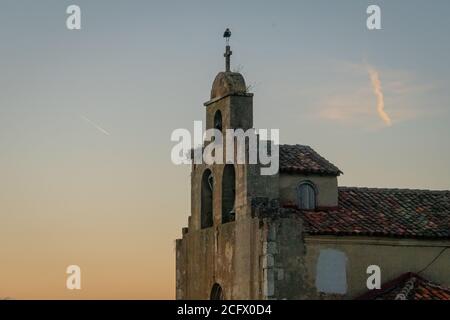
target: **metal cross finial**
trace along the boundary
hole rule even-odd
[[[231,32],[229,28],[227,28],[224,33],[222,37],[226,38],[226,50],[224,54],[225,59],[226,57],[225,66],[226,72],[230,72],[230,58],[232,54],[232,52],[229,45],[229,39],[231,36]]]

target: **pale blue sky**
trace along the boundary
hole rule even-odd
[[[126,255],[130,265],[113,268],[123,279],[122,293],[135,297],[169,297],[173,295],[174,253],[172,240],[180,236],[180,228],[186,224],[189,211],[189,167],[173,167],[170,161],[170,133],[177,128],[192,129],[194,120],[204,120],[204,103],[208,98],[214,75],[223,69],[223,29],[231,27],[232,67],[241,69],[248,84],[253,84],[255,128],[280,128],[281,143],[309,144],[344,171],[340,185],[450,189],[450,124],[450,44],[447,37],[450,33],[449,1],[186,1],[48,1],[0,0],[0,203],[0,243],[17,244],[0,249],[0,268],[8,263],[8,271],[35,264],[58,271],[49,257],[58,255],[62,266],[78,259],[98,272],[100,266],[122,264]],[[369,65],[378,72],[385,97],[385,111],[392,117],[393,125],[386,127],[376,113],[376,100],[367,70]],[[39,294],[16,277],[0,292],[0,296],[28,297]],[[65,28],[66,6],[78,4],[82,11],[82,31],[70,31]],[[366,9],[369,4],[379,4],[382,11],[382,31],[366,30]],[[82,297],[107,297],[111,289],[91,280],[95,288]],[[131,269],[143,282],[138,289],[128,289],[126,275]],[[68,297],[56,284],[39,297]],[[86,117],[108,131],[107,136],[82,118]],[[105,246],[116,248],[109,254]],[[20,252],[22,259],[13,260]]]

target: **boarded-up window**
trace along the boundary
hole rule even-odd
[[[316,268],[316,279],[315,284],[318,292],[332,294],[347,294],[347,277],[346,273],[347,267],[347,257],[345,253],[341,251],[332,249],[321,249],[319,255]]]

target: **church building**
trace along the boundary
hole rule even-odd
[[[176,299],[450,299],[450,191],[442,191],[349,187],[340,186],[338,179],[343,172],[309,146],[298,145],[279,145],[279,169],[276,175],[260,175],[260,164],[192,164],[191,181],[191,209],[187,227],[183,228],[181,239],[176,240]],[[215,128],[219,130],[253,128],[253,94],[249,93],[243,75],[230,71],[231,50],[227,42],[225,70],[218,73],[213,83],[209,101],[204,104],[206,112],[206,129]]]

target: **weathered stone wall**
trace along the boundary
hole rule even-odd
[[[263,226],[258,217],[252,217],[251,199],[257,196],[267,196],[276,197],[278,189],[273,187],[277,182],[277,176],[260,176],[258,165],[236,165],[236,221],[222,224],[222,178],[224,165],[208,166],[203,164],[195,166],[192,173],[192,214],[189,220],[189,228],[183,230],[183,238],[177,241],[177,275],[177,299],[208,299],[212,286],[216,282],[222,286],[226,299],[260,299],[264,298],[262,286],[263,282],[261,265],[265,238]],[[214,178],[213,204],[214,226],[206,229],[200,229],[201,201],[201,180],[203,173],[208,167],[213,172]]]
[[[304,275],[300,272],[301,268],[302,258],[304,255],[304,244],[302,238],[302,221],[296,217],[270,217],[264,219],[265,232],[263,246],[263,256],[261,257],[263,270],[263,292],[266,299],[299,299]]]
[[[189,227],[184,229],[183,238],[177,241],[176,246],[177,268],[176,272],[177,284],[177,299],[209,299],[212,287],[216,282],[222,287],[225,299],[264,299],[262,287],[263,283],[261,265],[264,239],[263,235],[264,231],[258,217],[252,217],[251,200],[255,197],[261,197],[278,198],[278,176],[260,176],[260,165],[235,165],[236,191],[235,208],[236,216],[235,221],[222,224],[222,184],[225,165],[212,165],[200,164],[193,166],[191,177],[191,215],[189,219]],[[213,204],[214,227],[201,229],[201,182],[203,174],[206,169],[210,169],[214,175]]]
[[[214,225],[217,225],[221,223],[222,208],[221,204],[222,194],[222,183],[223,173],[225,165],[219,165],[209,166],[205,164],[199,164],[197,165],[193,165],[193,170],[191,173],[191,215],[189,227],[189,232],[196,231],[201,229],[201,192],[202,176],[205,170],[208,169],[212,171],[214,184],[213,193],[213,209]],[[236,180],[238,175],[242,174],[238,168],[236,168]]]
[[[177,241],[176,255],[177,259],[177,299],[209,299],[213,283],[217,283],[223,288],[224,299],[261,299],[261,285],[259,258],[262,252],[261,239],[261,229],[257,218],[243,218],[238,222],[232,222],[201,230],[186,233],[183,238]]]
[[[236,220],[250,216],[251,199],[255,197],[266,197],[273,199],[278,197],[278,175],[268,176],[259,176],[260,168],[258,165],[235,165],[236,193]],[[205,164],[200,164],[195,166],[191,174],[191,214],[189,227],[189,231],[200,230],[201,204],[201,188],[202,176],[205,170],[209,169],[212,171],[214,179],[213,202],[213,207],[214,225],[219,225],[222,221],[222,184],[225,165],[217,165],[209,166]]]
[[[206,102],[206,129],[214,128],[214,116],[217,110],[221,110],[223,129],[240,128],[246,130],[253,127],[253,94],[245,94],[243,95],[230,95],[213,102]]]

